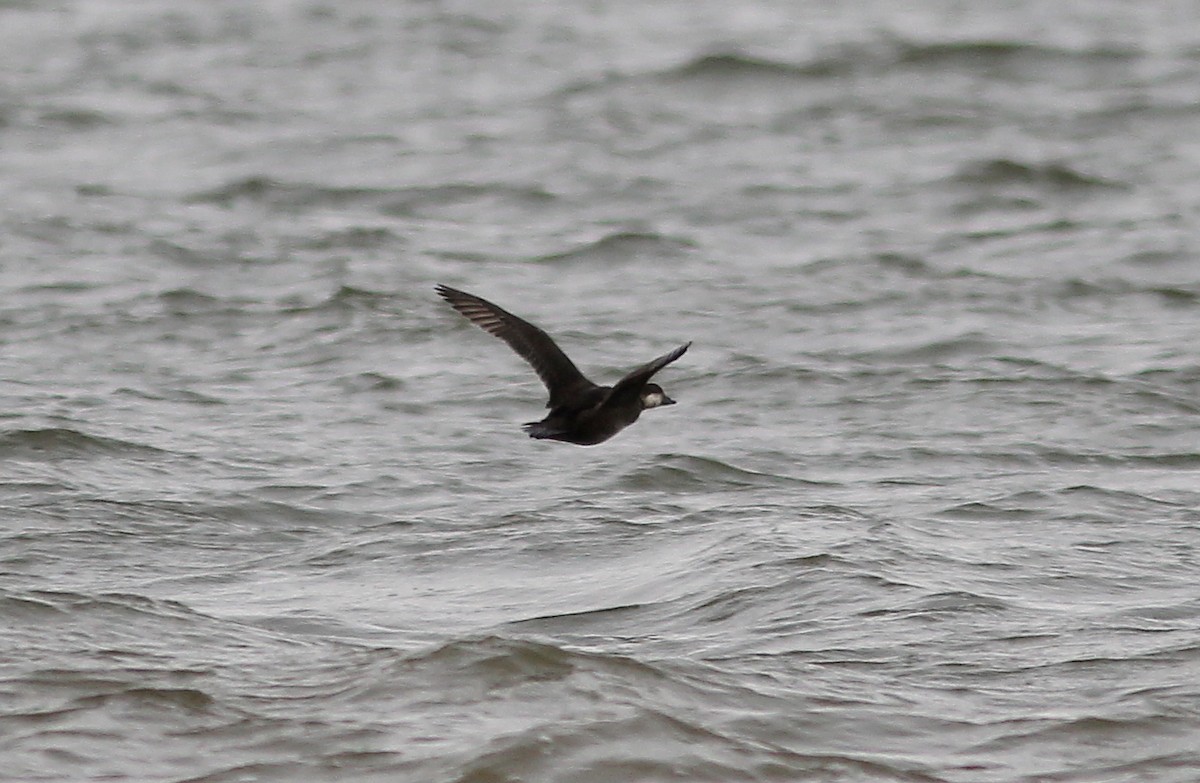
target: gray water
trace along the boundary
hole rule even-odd
[[[24,781],[1081,781],[1200,781],[1200,9],[1193,2],[488,2],[0,1],[0,779]],[[520,358],[436,299],[438,281],[483,295],[548,329],[588,375],[603,383],[689,339],[693,349],[657,378],[680,405],[652,411],[612,441],[590,449],[526,439],[518,425],[541,416],[545,392]]]

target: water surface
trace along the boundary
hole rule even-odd
[[[1200,268],[1198,262],[1200,37],[1191,8],[1175,3],[699,3],[243,3],[0,2],[0,703],[0,779],[182,781],[1195,781],[1200,774]],[[688,339],[694,348],[658,378],[680,405],[650,412],[616,439],[592,449],[528,440],[518,426],[540,416],[544,390],[517,356],[439,302],[437,281],[483,295],[548,329],[589,376],[602,383]]]

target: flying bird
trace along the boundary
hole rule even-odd
[[[649,381],[657,372],[684,355],[691,341],[629,372],[613,386],[600,386],[589,380],[543,330],[482,298],[444,285],[437,285],[436,292],[471,322],[505,342],[532,366],[547,388],[549,414],[540,421],[527,423],[522,426],[531,438],[556,440],[581,445],[593,445],[606,441],[637,420],[643,410],[676,404],[659,385]]]

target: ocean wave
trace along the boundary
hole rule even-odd
[[[259,204],[281,210],[304,211],[312,209],[353,207],[391,216],[412,217],[434,210],[491,199],[525,208],[541,207],[556,200],[555,196],[539,186],[497,182],[479,183],[461,182],[394,188],[360,187],[339,187],[305,182],[287,182],[264,175],[236,179],[218,187],[194,193],[184,200],[191,203],[207,203],[231,209],[242,203]]]
[[[963,613],[988,613],[997,614],[1009,611],[1015,607],[1013,603],[994,596],[985,595],[967,590],[952,590],[927,594],[905,603],[864,612],[862,616],[901,616],[927,618],[946,614]]]
[[[452,677],[476,687],[483,687],[489,690],[515,687],[523,683],[560,680],[571,674],[588,656],[548,643],[522,639],[512,639],[496,636],[487,636],[482,638],[453,640],[434,649],[405,659],[406,668],[418,667],[431,676]]]
[[[357,311],[401,313],[406,311],[412,297],[402,297],[392,292],[369,289],[361,287],[343,284],[323,299],[311,304],[284,306],[281,312],[294,314],[301,313],[312,313],[326,311]]]
[[[1034,163],[1005,158],[991,158],[975,161],[962,165],[953,177],[953,181],[960,184],[985,188],[1013,186],[1028,186],[1049,192],[1067,193],[1094,190],[1127,190],[1131,188],[1130,184],[1100,176],[1086,173],[1067,163],[1054,161]]]
[[[641,466],[624,474],[620,479],[619,486],[631,490],[652,488],[666,490],[676,490],[705,488],[714,490],[721,487],[786,486],[822,486],[822,483],[787,475],[766,473],[740,467],[714,458],[675,454],[660,454],[654,456],[647,466]]]
[[[767,80],[819,77],[837,75],[847,63],[840,59],[818,59],[808,63],[791,63],[780,60],[763,58],[741,53],[706,53],[659,74],[662,79],[690,81]]]
[[[22,429],[0,432],[0,458],[28,460],[86,459],[105,457],[154,457],[172,453],[148,444],[108,437],[87,434],[71,428],[54,427],[37,429]]]
[[[325,251],[348,250],[359,251],[390,247],[399,244],[403,239],[387,227],[363,225],[365,226],[355,226],[329,231],[301,242],[302,247],[309,250]]]
[[[978,332],[970,331],[951,337],[941,337],[930,340],[919,340],[909,344],[893,345],[883,348],[856,352],[849,354],[858,360],[880,365],[891,366],[898,364],[926,364],[945,361],[964,356],[977,356],[990,357],[1002,352],[1002,344]]]
[[[164,628],[164,623],[185,631],[199,625],[212,626],[213,620],[177,601],[151,598],[139,594],[114,592],[90,593],[65,590],[0,591],[0,615],[14,631],[19,623],[23,634],[40,626],[44,632],[51,630],[51,625],[66,629],[90,627],[98,634],[103,634],[114,651],[120,647],[119,639],[133,640],[150,627]],[[156,644],[152,637],[147,637],[146,642],[150,647]]]
[[[216,699],[204,691],[193,688],[133,687],[125,687],[114,691],[78,699],[73,703],[72,708],[78,710],[94,709],[141,710],[180,710],[193,713],[208,713],[217,703]]]
[[[992,128],[999,122],[998,115],[1027,113],[1028,105],[1009,106],[1006,93],[981,94],[964,84],[964,77],[982,82],[1063,81],[1072,86],[1102,67],[1120,71],[1142,52],[1106,47],[1063,48],[1020,40],[915,41],[889,37],[875,37],[788,55],[736,48],[696,51],[665,67],[641,70],[606,71],[553,90],[546,99],[564,109],[568,121],[559,128],[577,139],[591,139],[629,154],[651,157],[682,148],[714,147],[729,138],[729,129],[753,129],[753,136],[793,137],[812,128],[839,124],[837,118],[853,118],[889,135],[927,134],[927,128],[959,127]],[[855,217],[854,211],[847,207],[830,212]]]
[[[340,377],[335,382],[346,391],[352,393],[385,393],[389,394],[404,390],[408,385],[403,379],[387,373],[369,371]]]
[[[1051,283],[1051,293],[1057,299],[1064,302],[1083,300],[1093,300],[1114,301],[1128,297],[1150,297],[1158,303],[1170,307],[1189,308],[1200,304],[1200,284],[1161,285],[1140,283],[1116,278],[1093,280],[1070,278]]]
[[[115,124],[115,119],[108,114],[104,112],[88,108],[74,108],[62,107],[41,112],[38,119],[39,124],[52,125],[58,125],[69,131],[85,131],[92,130],[105,126]]]
[[[1011,721],[991,727],[1004,733],[1000,736],[976,746],[975,752],[988,753],[1026,747],[1030,742],[1053,745],[1101,744],[1112,749],[1114,756],[1121,756],[1122,760],[1106,764],[1095,763],[1088,768],[1087,779],[1140,779],[1140,770],[1174,766],[1172,760],[1183,759],[1185,768],[1192,768],[1196,759],[1187,735],[1191,734],[1190,720],[1181,717],[1137,715],[1122,717],[1110,717],[1102,715],[1080,715],[1036,720]],[[1056,775],[1061,779],[1085,779]]]
[[[193,193],[184,200],[189,203],[205,203],[231,208],[240,203],[257,203],[279,208],[301,209],[324,206],[340,206],[350,204],[376,203],[385,198],[390,191],[384,189],[353,187],[337,187],[304,183],[291,183],[265,176],[252,176],[236,179],[212,189]]]
[[[754,689],[726,677],[717,669],[692,661],[652,663],[626,656],[561,646],[540,641],[492,636],[458,640],[404,661],[405,678],[422,683],[422,691],[441,704],[454,705],[461,699],[485,702],[487,712],[507,715],[504,732],[484,732],[482,741],[468,747],[461,745],[425,766],[441,770],[440,777],[458,779],[536,779],[569,776],[584,780],[610,779],[614,773],[624,779],[787,779],[814,774],[868,776],[874,780],[933,781],[875,753],[806,751],[804,742],[785,736],[764,744],[763,725],[784,713],[805,724],[796,706],[810,703],[803,695]],[[568,703],[560,700],[564,689],[575,695]]]
[[[623,262],[678,257],[693,249],[695,244],[687,240],[650,232],[622,231],[607,235],[597,240],[560,252],[539,256],[535,261],[546,263],[582,262],[610,264]]]
[[[381,211],[386,215],[406,217],[423,215],[432,210],[468,205],[488,201],[522,210],[533,209],[543,209],[552,203],[558,201],[558,197],[540,186],[498,182],[486,183],[454,183],[402,189],[387,200]]]
[[[1060,67],[1071,64],[1091,67],[1108,64],[1118,65],[1125,64],[1142,56],[1142,52],[1133,48],[1107,45],[1078,48],[1061,47],[1023,40],[979,39],[973,40],[930,42],[896,41],[884,49],[890,49],[890,57],[898,64],[924,68],[984,71],[992,76],[1015,72],[1032,75],[1050,67]]]
[[[1073,485],[1053,489],[1022,491],[983,501],[971,501],[944,509],[939,515],[952,518],[981,520],[1086,519],[1121,521],[1133,516],[1160,515],[1173,516],[1188,509],[1189,505],[1173,500],[1155,497],[1128,490],[1120,490],[1087,485]]]
[[[730,82],[826,79],[900,69],[983,72],[993,79],[1016,75],[1030,76],[1045,68],[1059,68],[1070,65],[1085,67],[1123,64],[1140,57],[1142,53],[1133,49],[1107,46],[1074,49],[1016,40],[976,40],[920,42],[895,38],[880,38],[869,41],[841,44],[797,61],[765,57],[738,51],[714,52],[699,55],[659,74],[660,79],[708,82]]]

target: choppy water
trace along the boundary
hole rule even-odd
[[[680,3],[55,2],[0,1],[0,779],[27,781],[1181,781],[1200,780],[1200,28],[1194,3]],[[436,281],[478,292],[542,325],[600,382],[689,339],[694,348],[659,378],[680,405],[651,413],[611,442],[589,449],[527,440],[517,425],[539,416],[544,393],[522,361],[435,298]]]

